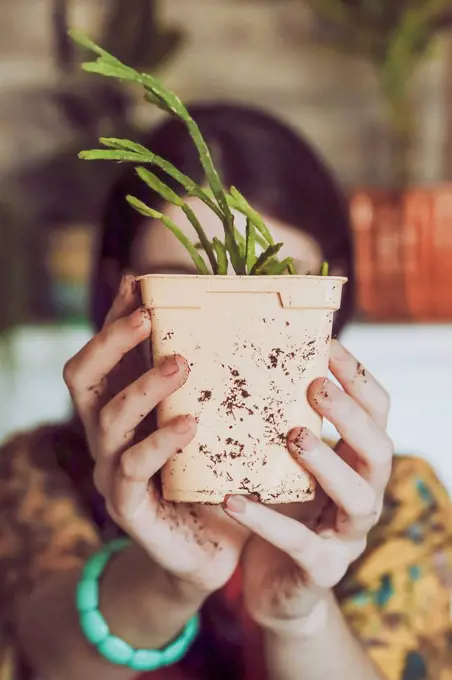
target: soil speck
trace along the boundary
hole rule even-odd
[[[245,409],[249,416],[255,413],[244,401],[252,396],[246,388],[247,386],[246,380],[240,377],[239,371],[236,368],[229,366],[230,378],[231,384],[229,388],[226,392],[225,399],[220,405],[226,409],[226,414],[231,416],[236,417],[236,412]]]
[[[357,367],[357,375],[361,377],[366,377],[366,370],[362,364],[358,362]]]
[[[209,401],[212,397],[212,391],[210,390],[202,390],[199,399],[198,397],[198,402],[203,403]]]
[[[270,368],[277,368],[279,358],[283,352],[281,348],[276,348],[272,349],[268,357]]]

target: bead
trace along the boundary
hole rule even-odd
[[[176,663],[182,659],[190,647],[198,632],[199,628],[199,616],[196,615],[189,620],[180,636],[161,652],[162,656],[162,665],[171,665]]]
[[[109,543],[98,553],[90,558],[83,569],[82,576],[76,590],[76,607],[79,613],[80,626],[88,642],[95,646],[99,654],[111,663],[122,666],[126,666],[139,672],[153,671],[178,662],[186,653],[197,634],[199,627],[199,615],[194,616],[187,624],[178,638],[162,650],[135,650],[126,642],[111,634],[107,623],[99,610],[99,579],[111,556],[127,547],[132,542],[126,538],[121,538]]]
[[[165,665],[170,665],[178,662],[183,657],[189,646],[188,642],[183,633],[180,638],[176,639],[172,644],[161,652],[163,659],[162,659]]]
[[[110,555],[121,551],[128,547],[131,543],[131,540],[127,538],[119,538],[111,541],[107,544],[106,548]]]
[[[185,633],[188,639],[189,643],[190,643],[195,639],[199,632],[200,626],[200,619],[199,614],[194,615],[188,622],[185,628]]]
[[[86,564],[83,570],[82,578],[86,580],[97,579],[102,573],[106,565],[110,558],[110,553],[106,550],[102,550],[91,557]]]
[[[78,584],[76,594],[76,607],[79,612],[84,612],[97,609],[99,602],[99,592],[97,580],[88,580],[82,579]]]
[[[132,670],[141,671],[152,671],[160,669],[162,666],[162,652],[157,650],[146,650],[144,649],[135,651],[134,655],[128,665]]]
[[[110,635],[97,646],[98,652],[111,663],[118,665],[128,665],[133,657],[134,655],[134,650],[126,642],[115,636]]]
[[[109,628],[104,618],[99,611],[90,611],[80,614],[80,625],[88,641],[93,645],[97,645],[110,635]]]

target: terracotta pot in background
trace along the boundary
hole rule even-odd
[[[171,501],[221,503],[226,494],[258,494],[262,501],[277,503],[312,500],[315,482],[291,457],[286,448],[287,435],[294,426],[303,424],[319,435],[321,430],[321,419],[307,402],[307,388],[314,378],[327,375],[333,314],[339,307],[344,278],[331,277],[291,276],[167,276],[152,275],[140,278],[143,301],[152,315],[152,348],[154,361],[175,353],[182,354],[189,363],[191,371],[185,386],[160,404],[157,420],[161,426],[177,415],[191,413],[199,420],[196,439],[165,466],[162,477],[164,498]]]
[[[357,275],[358,281],[358,304],[361,315],[368,321],[387,321],[452,322],[452,185],[445,184],[430,188],[412,188],[404,191],[378,190],[359,190],[353,193],[350,199],[350,209],[355,238]]]

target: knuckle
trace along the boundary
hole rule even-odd
[[[325,587],[332,588],[338,584],[343,579],[346,574],[349,567],[349,560],[347,559],[338,564],[334,567],[330,576],[329,582]]]
[[[119,520],[123,518],[122,508],[120,503],[115,499],[107,498],[105,506],[107,511],[110,516],[115,522],[119,524]]]
[[[323,589],[329,589],[335,586],[343,577],[347,569],[348,568],[341,563],[336,562],[325,567],[316,569],[312,572],[311,581],[316,587]]]
[[[73,357],[66,362],[63,369],[63,379],[70,392],[74,391],[76,389],[78,381],[78,363],[75,357]]]
[[[117,332],[114,324],[109,324],[105,326],[100,330],[92,341],[96,348],[96,351],[100,353],[105,352],[111,354],[117,343]]]
[[[377,499],[375,491],[367,484],[365,484],[360,493],[353,494],[353,500],[350,501],[351,505],[350,514],[355,518],[361,519],[370,517],[376,515]]]
[[[99,414],[98,422],[99,436],[101,439],[105,439],[106,437],[111,435],[114,425],[117,420],[116,414],[112,413],[112,408],[109,406],[105,406],[107,407],[102,408]]]
[[[136,472],[137,466],[136,457],[133,457],[130,453],[130,449],[127,449],[121,456],[119,464],[120,471],[123,476],[129,479],[134,479],[136,476]]]
[[[389,435],[385,432],[383,432],[381,443],[379,447],[379,461],[384,464],[390,462],[393,457],[394,453],[394,445],[392,440]]]
[[[337,397],[338,411],[338,415],[345,425],[354,423],[359,416],[359,411],[355,402],[345,394],[341,394],[341,395]]]
[[[96,465],[94,469],[93,476],[93,482],[96,489],[105,499],[106,496],[105,480],[103,474],[102,474],[98,465]]]
[[[104,326],[100,329],[95,337],[96,344],[102,345],[114,335],[114,326],[110,324],[104,324]]]
[[[120,482],[119,484],[117,478],[112,484],[108,494],[105,495],[105,506],[107,511],[110,516],[118,525],[123,526],[127,521],[128,513],[127,500],[124,493],[121,493]]]
[[[351,561],[355,561],[357,559],[366,551],[367,547],[367,533],[366,535],[357,539],[353,544],[351,551]]]
[[[163,429],[157,429],[152,435],[149,439],[149,444],[154,451],[165,451],[171,449],[171,450],[176,448],[177,434],[173,433],[168,427]]]
[[[143,391],[143,393],[147,395],[148,400],[152,404],[156,405],[165,395],[168,391],[168,382],[159,372],[157,368],[153,368],[142,376],[138,383],[139,389]]]
[[[130,502],[130,498],[127,493],[126,494],[119,484],[118,486],[106,501],[106,509],[111,518],[120,526],[124,529],[130,529],[133,525],[135,506]]]
[[[291,548],[287,552],[295,562],[301,565],[309,565],[309,569],[316,573],[317,570],[317,565],[322,565],[322,551],[318,547],[310,546],[306,546],[297,542],[293,544]]]
[[[332,545],[330,555],[330,560],[326,561],[328,573],[332,582],[329,587],[331,587],[337,584],[342,579],[349,569],[351,558],[350,544],[346,543],[340,542]]]
[[[375,525],[379,520],[382,514],[384,505],[384,496],[382,493],[379,498],[377,500],[375,512]]]
[[[363,432],[367,431],[369,434],[369,441],[368,446],[371,466],[382,467],[387,466],[392,460],[394,453],[394,445],[392,439],[385,430],[381,429],[371,416],[366,416],[367,420],[367,426],[361,431]]]
[[[380,386],[379,406],[379,410],[382,414],[386,415],[390,412],[391,406],[391,399],[389,394],[386,389]]]
[[[119,465],[122,476],[133,481],[139,481],[142,476],[143,458],[139,453],[138,447],[133,447],[126,450],[122,455],[120,459]],[[149,447],[147,447],[147,453],[150,453]]]

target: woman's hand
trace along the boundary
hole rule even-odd
[[[150,337],[150,319],[146,310],[140,308],[132,276],[124,278],[118,295],[102,329],[65,367],[64,376],[75,406],[84,426],[90,450],[95,462],[94,479],[97,488],[105,499],[107,509],[113,520],[144,549],[154,562],[171,577],[175,577],[207,594],[223,586],[235,570],[248,532],[227,517],[221,508],[166,503],[161,496],[154,477],[167,460],[191,441],[196,432],[196,422],[191,415],[179,417],[163,428],[154,431],[149,427],[137,437],[137,430],[145,425],[147,417],[160,401],[182,386],[188,377],[189,369],[185,360],[178,356],[169,356],[158,366],[144,372],[145,362],[142,343]]]
[[[288,447],[295,460],[314,475],[322,489],[317,501],[272,509],[245,497],[231,496],[225,500],[226,513],[254,534],[246,547],[243,558],[244,586],[247,607],[254,620],[268,630],[283,634],[295,633],[312,623],[329,597],[329,592],[343,577],[351,564],[365,550],[368,531],[377,523],[382,510],[384,491],[390,476],[393,452],[392,443],[385,430],[389,411],[389,399],[384,388],[335,340],[331,352],[330,368],[343,390],[327,379],[315,380],[310,389],[309,396],[312,407],[335,426],[342,438],[334,450],[306,429],[298,428],[289,434]],[[322,504],[323,490],[330,500]]]

